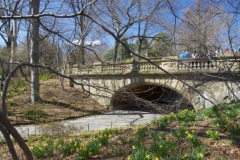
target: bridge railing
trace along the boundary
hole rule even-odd
[[[240,57],[224,57],[222,58],[214,57],[211,59],[202,58],[188,59],[166,59],[157,61],[153,61],[154,65],[148,62],[144,61],[134,61],[130,63],[105,64],[91,65],[86,65],[78,67],[76,66],[71,67],[70,72],[70,74],[74,75],[85,74],[114,74],[137,72],[144,73],[148,73],[163,72],[156,66],[158,66],[169,72],[192,72],[197,70],[205,72],[224,72],[231,71],[238,72],[240,71],[239,66],[240,68]]]

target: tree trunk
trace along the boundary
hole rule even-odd
[[[27,160],[33,160],[33,157],[31,152],[26,144],[23,139],[18,132],[12,125],[7,118],[7,117],[2,114],[2,112],[0,112],[0,124],[2,125],[1,130],[2,132],[3,130],[3,134],[5,134],[4,131],[4,127],[8,133],[9,135],[10,133],[15,140],[19,146],[23,151]],[[10,146],[11,152],[12,153],[14,154],[12,155],[15,160],[16,158],[14,157],[16,157],[15,153],[13,153],[17,151],[12,151],[13,150],[15,149],[13,148],[12,144],[8,144],[9,148]],[[9,143],[12,143],[8,141],[6,141]]]
[[[32,19],[31,22],[32,29],[31,40],[31,46],[30,59],[30,63],[37,65],[39,64],[39,28],[40,24],[39,23],[39,19]],[[39,71],[38,67],[31,67],[31,102],[39,102],[41,99],[39,93]],[[35,15],[39,13],[40,0],[32,0],[31,7],[31,12],[34,16]]]
[[[27,53],[26,52],[27,56],[27,62],[31,63],[30,62],[30,50],[31,44],[30,46],[31,42],[31,36],[30,32],[27,32],[26,40],[27,44],[26,48],[27,47],[26,51]],[[31,67],[29,66],[27,66],[27,75],[29,76],[31,73]],[[30,28],[30,24],[28,27],[28,30],[30,30],[31,26]]]
[[[14,59],[16,59],[16,55],[17,41],[17,25],[16,20],[13,19],[12,22],[12,35],[11,40],[12,38],[11,43],[11,52],[10,59],[9,63],[10,61],[10,65],[9,68],[10,66],[10,71],[12,70],[14,66],[13,61],[14,63]]]
[[[80,54],[81,58],[81,65],[85,65],[85,47],[84,49],[85,45],[84,47],[85,39],[84,37],[81,41],[80,50],[81,56]]]
[[[11,152],[12,158],[14,160],[18,160],[18,157],[15,149],[14,148],[13,142],[12,141],[10,135],[6,129],[0,124],[0,130],[2,133],[6,141],[6,143],[8,147],[10,154]]]
[[[64,74],[65,74],[65,71],[64,69],[65,68],[61,69],[60,64],[60,60],[59,45],[59,36],[57,39],[57,45],[56,60],[57,68],[59,73]],[[64,90],[64,85],[63,84],[64,78],[63,77],[59,75],[59,78],[61,90]]]
[[[142,49],[142,43],[140,39],[139,40],[139,45],[137,50],[137,54],[141,56],[142,56],[141,51],[142,51],[141,47]],[[142,58],[138,57],[138,61],[142,60],[140,59]]]
[[[116,41],[115,43],[114,52],[113,59],[113,63],[116,63],[117,62],[118,54],[118,50],[119,42]]]
[[[13,63],[14,61],[15,56],[16,54],[17,40],[16,41],[17,37],[17,27],[16,20],[13,19],[12,22],[12,30],[11,45],[11,50],[10,63]]]

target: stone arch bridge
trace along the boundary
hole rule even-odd
[[[127,104],[127,99],[130,100],[132,96],[136,98],[137,97],[152,101],[157,99],[160,94],[165,97],[169,97],[169,93],[173,92],[185,98],[194,108],[196,110],[207,108],[220,103],[228,103],[234,100],[238,100],[240,97],[239,75],[240,60],[239,62],[240,57],[226,57],[218,58],[216,57],[210,60],[202,59],[186,59],[182,60],[176,59],[165,59],[151,62],[143,61],[138,62],[134,61],[130,63],[110,64],[88,65],[78,67],[74,66],[70,67],[68,73],[75,81],[84,85],[84,89],[90,92],[92,97],[96,99],[101,104],[110,108],[116,108],[119,106]],[[80,88],[82,86],[70,83],[73,87]],[[157,67],[164,69],[167,73]],[[148,95],[141,93],[148,92]]]

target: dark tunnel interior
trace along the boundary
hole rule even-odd
[[[126,89],[116,95],[115,98],[114,109],[127,110],[138,110],[151,112],[155,112],[167,114],[171,112],[178,112],[178,110],[185,109],[193,109],[192,105],[188,102],[188,100],[178,93],[170,89],[161,86],[153,85],[149,85],[143,84],[145,85],[141,85]]]

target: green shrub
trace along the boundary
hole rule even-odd
[[[123,152],[121,148],[113,148],[113,156],[118,157],[123,155]]]
[[[197,137],[197,135],[195,131],[193,129],[192,132],[187,132],[189,131],[184,132],[186,133],[186,138],[190,143],[192,147],[196,147],[198,145],[199,141]]]
[[[214,140],[218,140],[219,138],[219,133],[220,132],[216,131],[209,130],[205,133],[208,134],[210,138]]]
[[[44,143],[40,143],[29,147],[34,157],[35,156],[37,158],[42,158],[52,156],[54,152],[54,144],[52,139],[48,138],[47,138]]]
[[[155,141],[157,141],[161,139],[161,137],[160,132],[156,131],[151,131],[150,133],[150,137]]]
[[[175,115],[172,111],[169,116],[168,114],[168,120],[169,122],[173,122],[177,120],[176,113]]]
[[[21,95],[28,91],[26,87],[29,83],[26,81],[18,81],[16,82],[10,83],[9,85],[9,89],[7,95],[8,98],[11,98],[15,96]]]
[[[188,126],[189,124],[189,122],[194,122],[196,119],[196,115],[195,111],[191,110],[183,109],[185,110],[182,110],[179,112],[178,113],[176,116],[176,118],[178,122],[183,124],[184,126]]]
[[[172,136],[176,137],[177,138],[184,137],[186,132],[186,129],[182,127],[180,127],[174,132],[172,132]]]
[[[169,157],[169,159],[173,160],[172,159],[176,160],[174,159],[185,160],[203,160],[204,158],[205,153],[206,149],[205,146],[198,146],[200,147],[191,148],[187,148],[183,150],[181,150],[177,153],[173,154],[172,153]]]
[[[44,119],[48,117],[48,114],[45,112],[39,109],[30,109],[32,110],[28,110],[24,113],[24,117],[28,119],[36,122],[37,121],[41,121],[39,120]]]
[[[9,105],[10,106],[16,106],[18,105],[14,102],[10,102]]]
[[[9,82],[9,87],[12,88],[21,88],[25,87],[30,83],[24,80],[22,81],[18,81],[10,83]]]
[[[118,129],[116,128],[107,128],[109,129],[105,129],[99,133],[103,134],[101,135],[107,135],[108,136],[113,134],[118,133]]]
[[[240,103],[239,102],[237,103],[233,103],[231,104],[240,114]]]
[[[229,119],[233,119],[236,118],[239,114],[240,113],[238,109],[236,109],[234,105],[233,106],[229,106],[225,108],[225,116],[231,118]]]
[[[226,122],[222,120],[217,118],[214,118],[210,119],[210,124],[215,126],[222,130],[224,128],[225,128],[226,123],[224,123]]]
[[[107,144],[109,139],[107,135],[105,134],[98,137],[98,139],[100,144],[102,145],[106,145]]]
[[[144,138],[146,134],[146,129],[145,128],[141,128],[137,130],[136,133],[137,134],[139,138]]]
[[[46,74],[42,74],[39,76],[39,80],[45,81],[55,77],[57,75],[54,73],[50,73]]]
[[[90,141],[87,146],[88,150],[89,148],[90,155],[96,155],[100,153],[100,149],[102,144],[101,144],[99,140],[92,140],[94,141]]]
[[[152,119],[150,123],[153,125],[158,125],[159,123],[159,122],[155,117],[153,120]]]
[[[87,143],[83,143],[80,148],[81,149],[77,149],[77,159],[83,160],[84,158],[84,160],[87,159],[88,159],[89,155],[89,150],[87,146]]]
[[[161,130],[164,130],[166,128],[168,121],[168,116],[163,116],[158,119],[159,122],[158,123]]]
[[[163,157],[167,155],[168,153],[173,152],[175,147],[174,146],[174,142],[173,144],[170,140],[166,139],[165,140],[161,140],[156,142],[152,145],[151,144],[150,151],[153,155],[154,155],[158,157]]]
[[[60,152],[61,153],[65,155],[67,155],[73,153],[77,151],[77,148],[79,148],[81,143],[80,140],[76,140],[68,139],[70,140],[64,143],[64,141],[60,140],[58,146],[57,144],[57,148]]]
[[[240,123],[230,123],[228,127],[229,128],[229,132],[233,135],[239,136],[240,134]]]
[[[146,148],[142,145],[138,145],[140,146],[132,146],[133,153],[130,158],[132,159],[130,160],[144,160],[151,159],[151,157],[149,153]]]
[[[196,160],[203,160],[204,158],[205,153],[206,149],[204,146],[201,146],[194,148],[192,154],[193,159]]]
[[[90,135],[85,133],[83,136],[85,138],[89,138],[90,136]]]
[[[214,112],[212,108],[208,108],[201,111],[201,116],[205,118],[210,118],[214,117],[215,113],[214,115]]]

